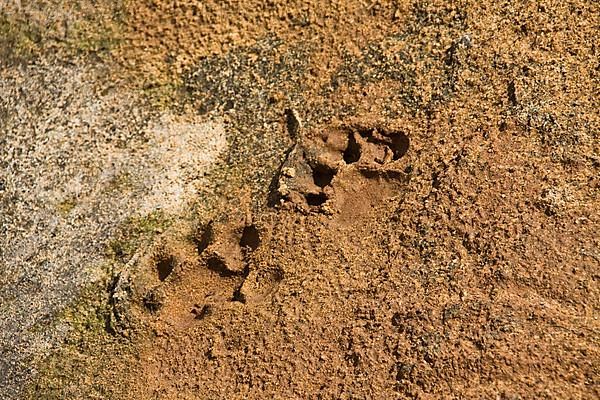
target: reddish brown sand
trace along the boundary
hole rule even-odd
[[[303,1],[288,5],[283,1],[154,1],[136,1],[127,22],[131,39],[115,56],[157,83],[175,79],[183,82],[186,108],[227,120],[232,129],[242,132],[228,161],[233,183],[223,189],[222,211],[209,216],[199,211],[195,228],[167,231],[140,261],[140,272],[132,281],[132,300],[127,311],[137,326],[126,334],[133,343],[135,358],[111,358],[111,365],[81,381],[115,398],[206,399],[322,398],[327,399],[458,398],[595,398],[599,396],[600,192],[599,116],[600,102],[600,6],[593,1],[456,2]]]

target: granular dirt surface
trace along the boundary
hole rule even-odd
[[[152,242],[123,257],[106,292],[110,323],[103,334],[75,341],[76,352],[59,353],[40,372],[27,394],[61,398],[259,399],[270,398],[375,399],[412,398],[597,398],[600,394],[599,370],[600,184],[600,60],[600,6],[595,2],[394,1],[210,2],[129,1],[123,5],[123,42],[110,53],[115,70],[141,80],[144,89],[175,87],[173,109],[224,124],[230,146],[207,178],[214,190],[199,193],[196,207]],[[205,206],[208,196],[220,207]]]

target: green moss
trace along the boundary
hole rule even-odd
[[[160,82],[148,83],[143,86],[141,90],[141,93],[147,103],[150,107],[161,111],[177,109],[183,106],[190,100],[183,84],[179,81],[174,81],[170,82]]]
[[[143,243],[151,241],[171,224],[172,218],[161,211],[157,211],[146,215],[131,217],[122,226],[108,246],[109,257],[102,268],[101,279],[91,284],[79,293],[78,299],[60,313],[52,318],[53,326],[66,325],[69,329],[61,345],[45,358],[41,357],[35,362],[38,373],[35,383],[26,389],[26,398],[35,399],[90,398],[104,399],[126,398],[127,383],[106,386],[106,382],[117,382],[127,376],[123,371],[117,371],[115,366],[125,367],[136,362],[134,349],[135,341],[128,334],[128,338],[115,333],[111,325],[114,309],[111,300],[111,284],[120,264],[127,261]],[[47,329],[46,325],[36,329]],[[111,369],[103,368],[110,364]]]
[[[134,183],[130,174],[126,172],[117,175],[112,178],[108,183],[107,187],[109,191],[118,191],[120,192],[126,189],[134,188]]]
[[[155,235],[160,233],[167,229],[172,223],[172,217],[161,211],[156,211],[144,216],[137,216],[131,217],[124,223],[119,231],[109,243],[107,247],[107,255],[110,259],[122,262],[127,262],[135,253],[142,244],[152,239]]]
[[[35,361],[38,373],[35,383],[26,389],[26,398],[35,399],[88,398],[106,399],[126,398],[127,383],[118,381],[127,375],[122,371],[118,371],[116,365],[125,368],[136,362],[134,349],[135,341],[131,336],[125,337],[115,333],[111,326],[114,309],[111,300],[111,284],[120,264],[127,261],[143,243],[153,240],[157,234],[168,228],[173,218],[159,210],[146,215],[131,217],[125,222],[108,247],[109,258],[101,269],[103,273],[98,281],[91,284],[79,293],[78,299],[60,313],[52,318],[53,326],[66,325],[69,329],[62,344],[50,354]],[[106,385],[106,382],[115,382],[115,385]],[[47,329],[46,325],[36,329]],[[110,369],[103,368],[110,364]]]
[[[112,20],[97,20],[96,17],[75,22],[69,29],[67,37],[64,44],[68,52],[75,54],[94,54],[103,58],[109,56],[111,51],[121,43],[121,36],[119,24]]]
[[[108,299],[107,285],[110,267],[105,267],[105,277],[82,290],[77,300],[52,318],[53,330],[59,325],[66,325],[69,329],[60,348],[38,363],[38,376],[36,384],[28,388],[29,398],[61,398],[62,390],[68,386],[66,382],[77,379],[77,372],[81,367],[80,363],[81,355],[89,351],[90,345],[110,339],[104,328],[110,309]],[[49,329],[45,325],[36,329]]]
[[[59,213],[64,217],[66,216],[74,209],[77,204],[75,200],[75,199],[70,198],[62,201],[57,204],[56,208]]]
[[[74,9],[78,18],[73,21],[59,21],[34,22],[25,15],[0,13],[0,64],[27,63],[43,54],[48,54],[65,59],[91,56],[106,62],[118,63],[119,57],[112,57],[116,50],[125,42],[126,18],[125,7],[122,0],[113,2],[100,2],[96,12],[82,11],[78,1],[65,5]],[[150,107],[160,110],[165,110],[180,107],[187,95],[181,82],[176,78],[163,81],[146,81],[147,77],[136,75],[122,59],[119,67],[124,74],[133,74],[142,95]]]
[[[34,384],[26,388],[26,398],[35,399],[94,398],[119,398],[120,384],[110,388],[100,384],[109,372],[103,369],[103,365],[109,365],[112,357],[121,355],[126,358],[132,353],[129,342],[118,336],[110,335],[105,326],[111,312],[108,288],[109,273],[103,279],[89,286],[82,291],[78,300],[69,306],[53,319],[55,324],[66,324],[70,328],[61,346],[47,357],[37,362],[38,375]]]
[[[0,60],[4,62],[25,62],[34,56],[40,50],[41,34],[38,28],[33,26],[26,21],[17,19],[16,17],[10,17],[0,13]]]
[[[73,330],[74,334],[70,338],[74,344],[77,344],[82,335],[101,335],[105,333],[106,322],[110,315],[110,309],[108,300],[107,283],[105,279],[98,284],[93,285],[85,289],[80,295],[78,302],[65,310],[57,319],[66,322]]]
[[[81,14],[76,21],[55,21],[51,20],[35,22],[24,14],[10,14],[0,11],[0,63],[12,64],[17,63],[25,63],[43,54],[57,55],[64,58],[92,54],[101,58],[107,58],[112,50],[116,48],[122,41],[123,9],[121,2],[109,2],[93,13]],[[69,6],[77,8],[78,4],[76,3]],[[65,9],[65,19],[69,14]]]

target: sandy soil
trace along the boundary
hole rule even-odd
[[[123,97],[134,96],[144,117],[142,143],[126,138],[121,160],[129,160],[144,183],[110,196],[128,201],[105,212],[127,209],[144,216],[157,207],[170,208],[169,220],[140,241],[128,240],[146,231],[120,215],[96,253],[111,266],[92,292],[68,296],[71,306],[49,315],[71,329],[49,341],[54,347],[36,359],[33,372],[20,374],[27,383],[18,395],[33,398],[158,398],[163,399],[262,398],[594,398],[600,396],[599,248],[600,90],[599,38],[600,8],[596,2],[389,1],[217,2],[139,0],[107,7],[91,20],[108,29],[107,45],[85,50],[79,65],[103,71],[93,81],[114,82]],[[49,64],[73,59],[73,47],[54,45],[63,50]],[[107,110],[106,114],[125,124],[131,117]],[[4,77],[17,71],[16,61],[3,66]],[[11,304],[26,309],[23,294]],[[2,115],[14,112],[7,102]],[[24,65],[40,64],[35,57]]]

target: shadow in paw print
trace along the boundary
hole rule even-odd
[[[358,162],[360,160],[361,152],[360,146],[353,132],[350,132],[348,136],[348,144],[343,154],[343,158],[346,164],[350,164]]]
[[[326,165],[319,164],[312,168],[313,174],[313,180],[315,184],[321,188],[323,188],[330,185],[336,173],[334,169]]]
[[[316,193],[318,194],[310,193],[306,193],[305,196],[306,204],[309,206],[313,207],[317,207],[323,205],[327,200],[327,196],[323,193]]]
[[[241,238],[239,244],[241,248],[247,248],[253,251],[257,249],[260,245],[260,234],[258,230],[255,225],[249,225],[244,227]]]
[[[160,256],[156,263],[156,267],[158,278],[161,282],[166,280],[170,275],[173,271],[175,266],[175,259],[171,254],[166,256]]]

